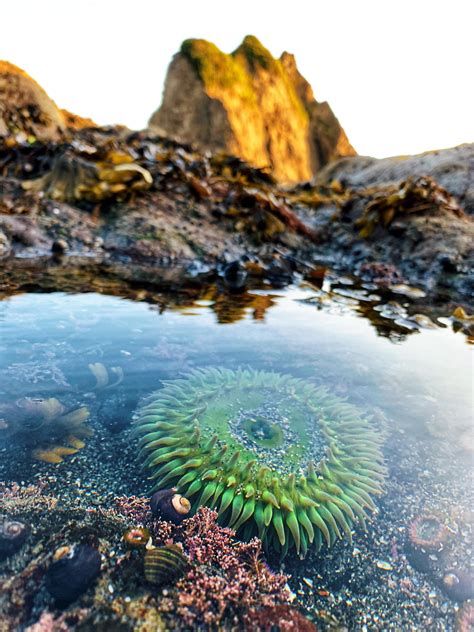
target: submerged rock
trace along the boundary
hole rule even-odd
[[[101,557],[99,552],[94,548],[90,546],[81,544],[61,549],[57,552],[57,558],[48,569],[46,576],[46,587],[49,593],[61,604],[68,604],[74,601],[91,586],[100,573],[101,565]]]

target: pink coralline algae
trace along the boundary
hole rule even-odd
[[[460,609],[456,618],[456,624],[455,628],[456,632],[471,632],[474,628],[474,601],[466,601]]]
[[[165,611],[171,611],[182,619],[183,624],[192,628],[199,626],[213,627],[227,624],[233,626],[242,626],[249,611],[265,607],[288,603],[289,593],[286,587],[287,577],[282,574],[273,573],[261,558],[261,541],[255,538],[248,543],[235,542],[233,530],[220,527],[217,523],[217,512],[202,507],[194,517],[185,521],[176,534],[177,538],[182,540],[184,549],[192,566],[191,570],[176,585],[177,594],[175,599],[164,599],[162,603]]]
[[[76,611],[74,617],[72,617],[66,613],[63,614],[56,618],[55,618],[51,612],[45,611],[41,614],[40,619],[35,623],[25,628],[25,632],[69,632],[72,628],[83,620],[84,620],[88,613],[88,609],[81,609]],[[71,623],[73,627],[69,627],[68,623]]]

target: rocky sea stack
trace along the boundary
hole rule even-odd
[[[170,64],[166,80],[162,105],[150,119],[149,129],[182,142],[196,145],[199,149],[236,155],[257,167],[269,167],[276,179],[282,182],[308,181],[323,166],[337,158],[357,154],[327,102],[316,102],[311,87],[298,71],[294,56],[285,51],[278,60],[253,36],[247,36],[233,53],[225,54],[212,43],[198,39],[187,39]]]

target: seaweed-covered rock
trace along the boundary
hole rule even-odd
[[[57,140],[65,126],[63,116],[55,104],[46,93],[26,72],[9,62],[0,60],[0,136],[16,135],[20,133],[26,136],[46,140]]]
[[[322,184],[336,180],[353,189],[377,186],[400,182],[410,177],[430,176],[451,194],[455,196],[469,214],[474,214],[474,143],[467,143],[453,148],[429,151],[415,155],[391,157],[380,159],[364,156],[347,157],[341,158],[326,167],[318,174],[317,183]]]

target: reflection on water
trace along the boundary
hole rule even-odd
[[[354,287],[350,278],[318,287],[309,284],[283,291],[254,290],[236,296],[211,288],[171,304],[157,294],[153,304],[97,294],[17,294],[0,302],[0,480],[29,482],[55,474],[56,492],[73,484],[107,503],[114,495],[147,493],[146,483],[134,465],[135,448],[127,433],[135,409],[143,396],[160,387],[162,381],[177,377],[196,368],[217,366],[235,370],[241,367],[284,373],[311,381],[365,410],[386,440],[385,453],[389,470],[386,499],[381,501],[384,511],[373,521],[376,568],[387,572],[402,564],[395,546],[410,518],[426,510],[446,521],[453,540],[448,563],[469,571],[472,438],[471,349],[462,334],[454,334],[450,320],[441,322],[410,309],[409,289],[401,287],[398,300],[372,287]],[[454,616],[451,606],[444,608],[444,596],[434,599],[435,617]],[[343,597],[327,609],[344,619]],[[311,558],[303,572],[311,576]],[[314,608],[322,597],[312,595]],[[323,566],[318,561],[320,576],[324,578]]]

